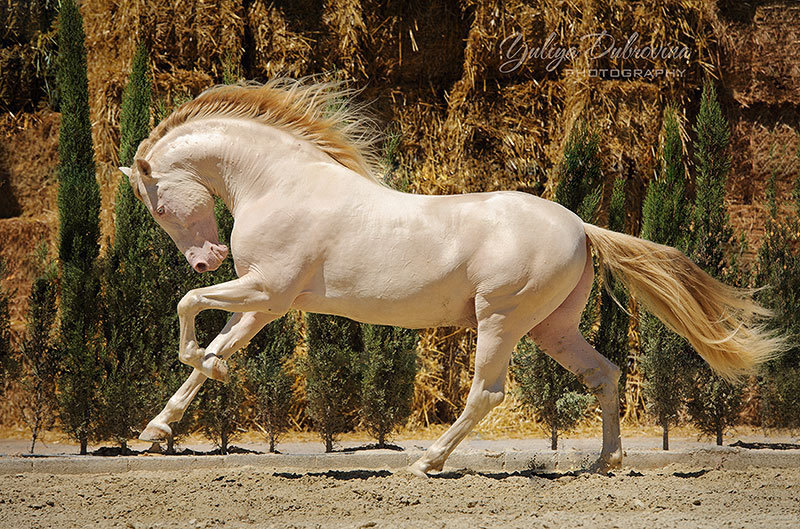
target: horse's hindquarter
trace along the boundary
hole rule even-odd
[[[472,326],[477,322],[476,296],[486,301],[525,305],[526,313],[533,319],[542,319],[560,303],[577,283],[585,262],[585,240],[582,224],[573,214],[553,203],[523,193],[489,193],[453,196],[418,196],[382,190],[369,204],[350,205],[341,223],[333,220],[326,225],[340,228],[334,233],[330,233],[324,258],[313,282],[295,302],[295,306],[305,310],[340,314],[361,321],[411,327],[430,327],[442,325]]]

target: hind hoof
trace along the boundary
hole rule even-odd
[[[429,472],[433,471],[438,472],[442,471],[443,466],[443,462],[438,464],[434,463],[427,462],[423,456],[414,463],[407,468],[413,474],[419,477],[429,478]]]
[[[167,440],[172,434],[171,429],[167,424],[151,421],[139,436],[140,440],[148,442],[159,442]]]
[[[414,463],[408,467],[408,471],[418,477],[423,478],[429,478],[427,473],[428,469],[427,465],[422,462],[422,460],[419,460]]]

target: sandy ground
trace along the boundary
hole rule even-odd
[[[499,474],[452,471],[424,480],[403,472],[375,471],[277,472],[251,467],[232,469],[209,469],[184,472],[131,472],[115,475],[59,475],[33,474],[4,476],[0,501],[0,528],[77,527],[163,528],[208,527],[243,528],[460,528],[631,527],[672,528],[768,527],[772,529],[797,527],[800,516],[800,469],[752,469],[745,471],[673,468],[642,472],[624,471],[612,476],[567,473],[543,475],[529,473]]]
[[[0,481],[0,528],[218,528],[504,528],[609,527],[630,528],[794,528],[800,526],[800,468],[785,469],[744,467],[738,470],[682,466],[640,471],[624,470],[609,476],[567,473],[497,473],[450,470],[424,481],[401,470],[345,471],[274,470],[263,467],[214,468],[179,471],[133,471],[114,474],[57,475],[34,473],[3,475]],[[547,439],[508,439],[492,442],[473,435],[458,449],[501,451],[528,449],[547,451]],[[279,446],[285,454],[314,454],[323,450],[318,440],[296,436]],[[624,445],[629,449],[660,451],[660,438],[629,433]],[[39,454],[75,453],[78,448],[58,436],[51,436],[46,446],[36,447]],[[585,439],[565,439],[560,450],[600,450],[600,439],[592,437]],[[27,441],[19,437],[0,439],[0,454],[12,455],[27,451]],[[674,450],[688,451],[708,446],[708,441],[688,436],[673,438]],[[756,431],[734,437],[748,441],[798,442],[795,435],[766,436]],[[431,442],[428,438],[397,442],[407,449],[422,449]],[[257,437],[241,439],[236,444],[263,451],[264,444]],[[183,445],[205,450],[212,447],[198,439],[190,439]],[[345,439],[343,446],[363,445],[368,439]]]

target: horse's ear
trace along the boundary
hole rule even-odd
[[[131,168],[129,167],[119,167],[119,169],[126,177],[130,178],[131,174]]]
[[[141,177],[144,182],[148,182],[153,180],[152,172],[150,164],[145,160],[140,158],[136,158],[135,161],[138,170]]]

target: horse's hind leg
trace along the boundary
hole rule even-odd
[[[530,331],[529,335],[546,353],[579,378],[597,398],[601,406],[603,423],[603,445],[600,459],[593,468],[600,471],[621,466],[622,456],[619,411],[618,384],[620,369],[600,354],[583,338],[578,329],[581,314],[589,295],[593,276],[591,257],[589,257],[582,277],[578,284],[563,303],[549,316]]]
[[[475,367],[475,373],[464,411],[450,428],[428,449],[424,455],[408,469],[422,478],[431,470],[441,470],[446,459],[459,443],[489,411],[503,401],[505,394],[504,389],[507,369],[512,350],[525,331],[516,332],[508,331],[504,316],[495,314],[479,322]]]

